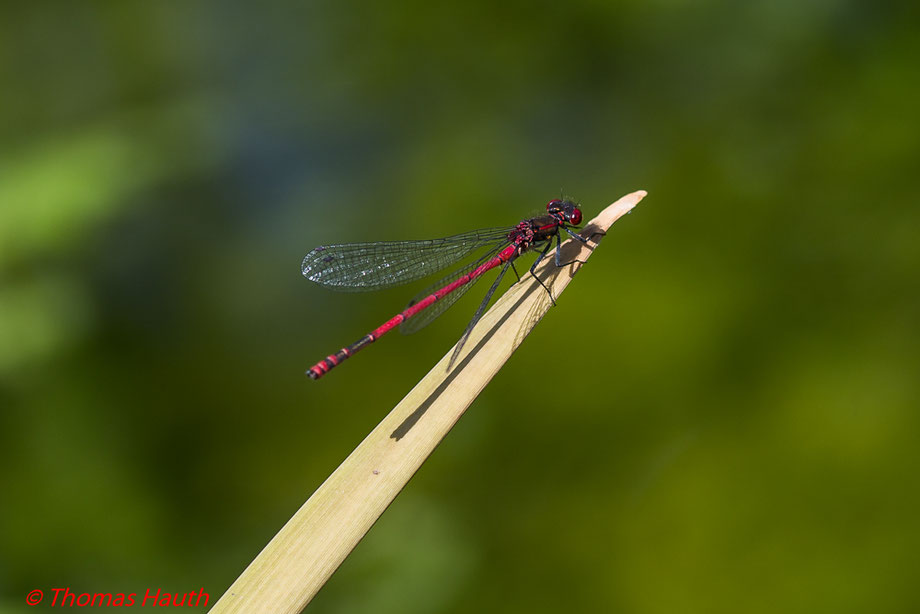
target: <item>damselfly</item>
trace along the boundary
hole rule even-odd
[[[548,202],[546,215],[524,220],[512,227],[477,230],[440,239],[343,244],[317,247],[306,255],[302,263],[302,273],[308,279],[333,290],[348,292],[373,291],[405,284],[442,271],[469,257],[472,261],[440,279],[414,298],[405,309],[357,341],[320,361],[305,372],[313,379],[319,379],[333,368],[398,325],[404,334],[416,332],[431,322],[452,305],[487,271],[500,266],[499,273],[456,346],[448,367],[452,366],[510,266],[517,273],[513,263],[524,251],[541,250],[529,272],[553,298],[549,290],[533,272],[556,240],[555,264],[560,267],[570,263],[561,263],[561,232],[566,233],[580,242],[587,243],[587,239],[573,232],[570,227],[576,227],[582,222],[582,212],[576,203],[559,199]]]

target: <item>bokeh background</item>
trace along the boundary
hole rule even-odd
[[[418,336],[387,338],[317,384],[304,378],[303,369],[401,309],[419,286],[361,296],[328,293],[299,276],[302,255],[320,243],[442,236],[477,227],[513,224],[563,192],[580,200],[589,217],[627,191],[648,189],[648,199],[617,225],[584,271],[309,607],[317,613],[528,612],[907,612],[920,610],[920,469],[919,182],[920,29],[916,2],[794,1],[355,2],[256,2],[7,3],[0,14],[0,611],[25,613],[28,590],[67,586],[77,591],[207,590],[215,600],[324,478],[456,340],[482,295],[476,291]]]

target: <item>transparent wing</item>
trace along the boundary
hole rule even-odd
[[[479,321],[496,290],[498,289],[503,277],[511,265],[513,261],[509,260],[501,268],[495,280],[474,315],[460,339],[455,346],[455,348],[447,367],[448,372],[460,355],[461,351],[474,328]]]
[[[434,303],[429,307],[408,320],[404,321],[400,326],[400,333],[405,334],[411,334],[420,330],[432,322],[448,309],[474,285],[482,276],[480,275]],[[480,258],[440,279],[414,297],[408,306],[412,305],[429,296],[453,281],[471,272],[483,263],[493,257],[496,250],[492,249]],[[500,242],[494,247],[499,248],[505,244]]]
[[[334,290],[348,292],[372,291],[396,286],[420,279],[452,266],[478,249],[507,240],[511,228],[492,228],[478,230],[438,239],[406,241],[343,244],[317,247],[305,256],[302,263],[302,274],[308,279]]]

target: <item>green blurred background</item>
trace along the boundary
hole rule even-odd
[[[387,339],[317,384],[303,377],[304,368],[398,312],[419,286],[361,296],[328,293],[300,277],[300,258],[318,243],[427,237],[519,221],[563,191],[579,200],[589,217],[625,192],[647,188],[648,198],[615,228],[588,266],[310,606],[317,613],[524,612],[904,612],[920,610],[920,495],[917,488],[920,387],[919,183],[920,17],[916,2],[790,1],[358,2],[21,3],[0,12],[0,611],[26,613],[25,592],[63,586],[79,591],[207,590],[215,600],[321,481],[456,340],[483,293],[475,291],[424,333]]]

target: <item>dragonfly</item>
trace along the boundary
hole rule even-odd
[[[449,371],[508,270],[512,270],[521,281],[513,262],[525,252],[537,251],[538,255],[529,272],[546,291],[554,305],[552,293],[533,271],[547,255],[555,239],[555,265],[560,268],[573,262],[562,263],[561,246],[563,232],[585,245],[589,240],[572,231],[582,223],[582,212],[578,204],[564,198],[547,202],[545,215],[523,220],[514,226],[476,230],[438,239],[340,244],[316,247],[303,258],[301,269],[304,277],[328,289],[343,292],[375,291],[402,285],[451,269],[467,259],[472,260],[439,279],[417,295],[405,309],[353,343],[322,359],[305,372],[314,381],[398,326],[403,334],[414,333],[429,324],[448,309],[488,271],[499,267],[498,274],[457,344],[447,367]]]

